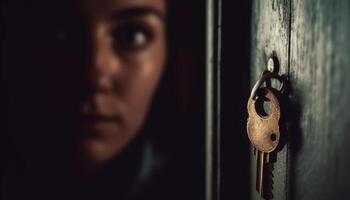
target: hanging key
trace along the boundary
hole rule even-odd
[[[280,105],[278,99],[276,95],[276,90],[265,87],[257,88],[257,93],[255,98],[250,98],[248,102],[248,111],[249,119],[248,117],[247,130],[248,136],[252,144],[255,148],[255,154],[257,158],[257,167],[256,188],[259,194],[266,199],[270,199],[272,197],[272,193],[265,188],[271,184],[268,179],[271,179],[272,174],[269,172],[271,165],[268,164],[272,161],[272,154],[277,147],[279,143],[280,137],[280,130],[279,123],[281,114],[280,109]],[[265,101],[270,102],[271,106],[271,114],[268,114],[263,111],[263,102]],[[264,188],[264,184],[269,184],[267,185]]]

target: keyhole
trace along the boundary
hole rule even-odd
[[[272,113],[272,104],[270,100],[265,97],[258,97],[257,101],[256,99],[255,107],[258,115],[262,117],[267,117],[271,115]]]
[[[272,133],[270,136],[271,141],[274,141],[272,142],[276,141],[277,137],[275,133]]]

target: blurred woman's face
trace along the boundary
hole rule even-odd
[[[79,130],[79,149],[84,160],[90,163],[104,163],[120,152],[138,133],[144,121],[154,93],[162,74],[166,59],[166,30],[165,26],[166,10],[165,0],[81,0],[83,20],[88,26],[88,48],[89,54],[86,66],[88,74],[87,78],[89,91],[80,104]]]

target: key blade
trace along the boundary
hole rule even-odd
[[[263,193],[262,197],[266,200],[270,200],[273,199],[273,192],[272,194],[273,186],[273,163],[265,163],[264,166],[264,177],[263,183],[264,181],[263,189]]]
[[[256,182],[256,188],[258,192],[262,197],[263,194],[263,183],[264,171],[264,167],[265,153],[261,151],[258,150],[257,153],[257,165]]]

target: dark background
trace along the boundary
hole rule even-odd
[[[221,164],[222,168],[221,177],[221,196],[223,200],[236,199],[249,199],[250,191],[250,162],[249,151],[250,153],[249,141],[246,135],[246,122],[247,118],[246,111],[247,100],[249,96],[250,88],[249,84],[250,62],[250,53],[251,43],[250,39],[251,33],[251,0],[240,1],[222,0],[222,55],[221,72],[222,70],[221,84],[222,98],[221,96],[222,116],[221,129],[222,127],[221,146],[222,161]]]

